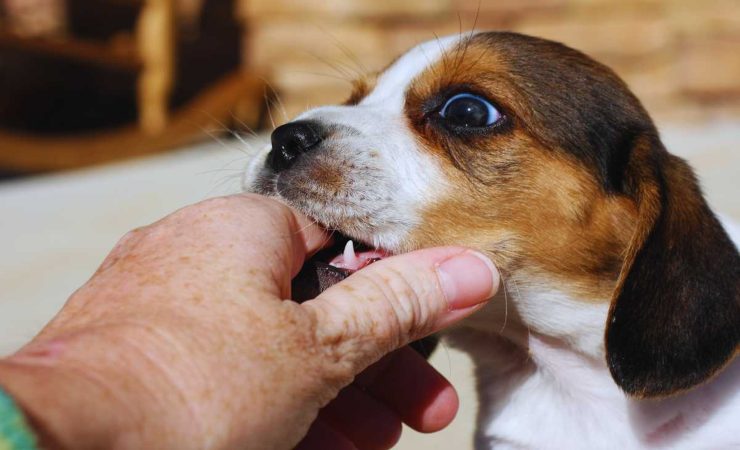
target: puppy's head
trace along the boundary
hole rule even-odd
[[[524,323],[533,331],[563,339],[590,352],[589,345],[604,350],[615,381],[629,394],[640,396],[664,395],[689,388],[709,378],[736,354],[740,332],[740,260],[737,251],[705,203],[690,169],[683,161],[667,153],[649,116],[622,81],[610,70],[578,52],[557,43],[510,33],[483,33],[428,42],[403,55],[380,74],[360,81],[346,105],[315,108],[273,131],[272,146],[251,162],[246,179],[247,189],[282,198],[326,226],[363,243],[393,253],[444,244],[468,245],[486,252],[515,287],[508,286]]]

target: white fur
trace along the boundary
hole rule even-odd
[[[569,346],[533,333],[528,335],[526,350],[518,347],[507,352],[501,351],[503,339],[495,334],[458,329],[450,335],[451,345],[466,349],[475,362],[478,381],[479,411],[475,441],[477,449],[536,449],[540,450],[643,449],[723,449],[738,448],[740,441],[737,431],[737,420],[740,415],[740,363],[736,361],[711,382],[680,395],[663,400],[634,400],[625,396],[613,381],[602,359],[595,359],[573,351]]]
[[[591,357],[600,357],[604,352],[604,326],[607,318],[609,306],[607,302],[597,301],[590,303],[575,300],[556,288],[557,281],[538,280],[536,284],[521,282],[517,298],[517,307],[522,319],[533,330],[541,334],[561,339],[575,350]]]
[[[450,344],[469,352],[476,364],[480,405],[476,438],[476,449],[587,449],[717,449],[740,448],[740,364],[737,360],[713,380],[686,393],[664,400],[641,401],[628,398],[614,383],[607,368],[603,341],[608,305],[604,299],[590,303],[570,298],[543,275],[529,275],[525,278],[505,280],[505,288],[483,310],[449,333]],[[348,168],[353,190],[339,205],[303,201],[297,206],[327,225],[338,216],[378,220],[374,225],[341,230],[346,233],[390,250],[402,249],[403,240],[419,219],[419,208],[434,201],[448,187],[436,160],[419,147],[403,116],[406,88],[424,69],[436,61],[459,40],[458,36],[421,44],[402,57],[381,76],[375,89],[357,106],[330,106],[313,109],[297,118],[315,120],[338,127],[331,143],[336,164],[361,167],[355,172]],[[247,171],[245,187],[260,175],[268,149],[253,160]],[[372,202],[361,202],[359,194],[375,196]],[[377,184],[389,195],[389,199],[378,197]],[[734,241],[740,241],[740,233],[730,232]]]
[[[403,251],[402,245],[408,232],[418,224],[420,207],[431,203],[446,190],[446,184],[437,161],[418,147],[415,134],[405,126],[397,126],[403,121],[404,95],[411,82],[427,67],[440,59],[444,52],[459,40],[458,35],[421,44],[403,56],[380,76],[374,90],[356,106],[328,106],[312,109],[298,116],[295,120],[312,120],[336,128],[335,132],[324,143],[333,154],[321,156],[336,159],[333,163],[355,168],[356,173],[348,172],[345,178],[359,185],[372,178],[372,183],[346,191],[345,201],[317,202],[305,197],[295,206],[326,224],[333,225],[341,221],[344,232],[352,237],[391,251]],[[259,176],[269,149],[265,149],[249,163],[245,176],[245,190],[251,190],[251,185]],[[346,225],[354,216],[358,218],[356,225]],[[368,216],[374,220],[373,225],[367,222]]]
[[[374,89],[357,106],[330,106],[313,109],[299,116],[297,120],[310,119],[334,125],[345,125],[352,130],[343,136],[341,145],[345,145],[349,152],[355,152],[355,159],[370,165],[380,164],[386,176],[394,182],[393,209],[384,208],[374,213],[379,222],[393,225],[373,229],[370,235],[360,235],[356,237],[391,251],[401,250],[407,233],[418,224],[419,217],[417,213],[421,207],[430,203],[445,190],[445,184],[438,163],[417,147],[415,134],[404,126],[399,128],[398,123],[403,122],[405,93],[411,83],[427,67],[439,60],[445,51],[458,41],[457,35],[418,45],[400,58],[380,76]],[[363,150],[375,150],[381,160],[373,164]],[[403,211],[403,217],[395,217],[394,211]]]
[[[396,114],[402,114],[405,99],[405,93],[411,82],[427,68],[439,61],[445,53],[461,40],[461,36],[449,36],[444,38],[423,43],[413,48],[401,57],[381,75],[374,90],[361,101],[360,105],[376,107],[384,111],[390,111]]]

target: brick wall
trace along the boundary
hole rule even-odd
[[[382,68],[394,57],[415,44],[435,37],[469,29],[479,8],[476,28],[483,30],[511,30],[561,41],[585,52],[615,69],[635,91],[655,117],[663,121],[696,121],[740,117],[740,9],[737,0],[303,0],[241,0],[240,13],[248,25],[245,65],[267,72],[280,96],[288,118],[310,106],[341,101],[350,90],[349,80],[359,70],[376,70]],[[285,120],[280,107],[274,109],[277,122]]]

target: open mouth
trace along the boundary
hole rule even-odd
[[[332,258],[327,264],[337,268],[346,270],[353,273],[385,257],[390,255],[383,250],[373,249],[363,244],[355,244],[352,239],[346,238],[341,252]],[[342,241],[339,239],[340,245]]]
[[[337,232],[333,236],[334,244],[322,250],[307,261],[297,276],[292,280],[292,299],[299,302],[314,298],[327,288],[341,281],[352,274],[392,254],[381,249],[375,249],[361,243],[356,243],[351,239]]]

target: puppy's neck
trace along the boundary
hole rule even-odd
[[[530,341],[534,339],[549,343],[553,346],[605,365],[604,332],[609,307],[608,298],[598,298],[585,300],[568,294],[564,286],[558,287],[558,282],[550,282],[542,277],[520,277],[511,275],[504,277],[500,291],[487,306],[466,321],[460,328],[475,331],[474,335],[501,338],[510,342],[523,352],[533,354]]]

